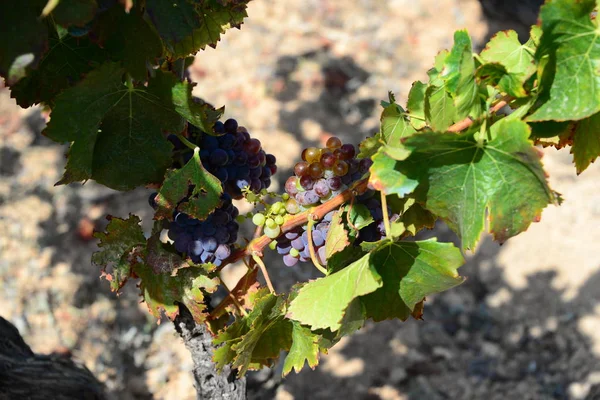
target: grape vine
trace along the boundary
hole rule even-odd
[[[570,147],[577,173],[582,173],[600,154],[600,51],[596,1],[548,0],[526,43],[520,43],[515,31],[500,32],[491,39],[480,54],[474,54],[469,33],[456,31],[452,49],[439,53],[428,73],[428,82],[415,82],[408,94],[407,108],[398,105],[392,92],[382,104],[380,131],[356,146],[331,136],[323,148],[309,147],[299,154],[291,176],[285,179],[284,193],[268,192],[277,171],[276,156],[263,151],[261,142],[233,119],[222,120],[223,110],[191,95],[193,85],[182,74],[195,52],[216,44],[228,28],[241,26],[248,1],[210,0],[136,1],[126,7],[117,1],[34,0],[0,5],[0,28],[23,32],[0,48],[0,73],[20,106],[42,104],[52,111],[44,134],[55,141],[70,145],[65,171],[59,185],[92,179],[115,190],[128,190],[141,186],[156,188],[148,200],[154,211],[154,228],[145,236],[137,216],[111,217],[106,232],[96,232],[100,249],[92,259],[115,292],[136,279],[143,299],[154,316],[176,319],[180,305],[188,308],[197,324],[206,323],[217,347],[213,361],[221,368],[230,363],[241,377],[248,370],[273,365],[283,350],[287,352],[282,374],[318,364],[318,355],[363,326],[366,320],[421,318],[425,298],[464,282],[457,269],[464,263],[462,251],[474,250],[484,231],[501,243],[526,230],[548,204],[560,204],[561,196],[549,187],[537,145]],[[268,270],[311,262],[323,276],[311,282],[298,282],[286,293],[276,293]],[[413,237],[439,220],[445,221],[461,240],[461,248],[435,240],[415,241]],[[249,271],[233,288],[226,288],[219,275],[224,266],[243,260]],[[229,293],[219,305],[208,308],[209,297],[221,286]],[[263,255],[272,250],[282,257],[281,265],[265,265]],[[255,225],[254,237],[239,238],[240,223]],[[254,204],[250,215],[241,215],[233,200]],[[267,287],[259,285],[259,273],[263,276]]]

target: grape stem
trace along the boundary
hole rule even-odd
[[[384,226],[386,232],[386,236],[388,239],[392,239],[392,236],[388,210],[387,207],[387,199],[385,194],[382,190],[380,193],[381,197],[381,204],[383,216]]]
[[[267,285],[271,293],[275,295],[276,293],[272,284],[268,273],[265,265],[263,261],[257,252],[252,253],[252,258],[260,268]]]
[[[180,133],[179,132],[176,136],[180,139],[182,143],[192,150],[192,151],[196,149],[198,146],[192,143]]]
[[[327,275],[327,270],[322,266],[320,264],[317,258],[313,243],[312,233],[312,229],[314,225],[315,221],[313,214],[311,213],[308,220],[307,226],[307,230],[306,230],[308,238],[308,243],[310,256],[313,263],[316,268],[325,275]]]

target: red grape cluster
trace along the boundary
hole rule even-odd
[[[309,147],[302,152],[302,161],[297,163],[294,168],[294,175],[285,182],[285,190],[302,210],[320,202],[324,202],[343,191],[351,184],[361,178],[368,170],[372,163],[371,159],[356,159],[356,148],[351,144],[343,144],[338,137],[330,137],[326,143],[326,148]]]

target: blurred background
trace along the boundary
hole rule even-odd
[[[423,321],[370,323],[322,357],[315,372],[307,368],[280,381],[280,370],[255,372],[248,378],[251,399],[419,399],[600,399],[600,164],[596,164],[577,177],[568,150],[545,149],[544,161],[553,188],[564,195],[564,205],[545,209],[541,222],[532,225],[528,231],[500,246],[486,236],[460,272],[469,279],[462,286],[427,300]],[[278,157],[279,173],[272,189],[281,188],[304,147],[321,143],[330,134],[355,144],[378,129],[379,103],[391,89],[403,105],[413,80],[424,80],[437,52],[452,45],[453,30],[467,28],[479,49],[496,30],[514,28],[526,39],[528,24],[535,23],[539,1],[415,0],[290,0],[275,2],[253,0],[242,30],[230,30],[215,50],[200,51],[189,73],[198,84],[194,93],[217,106],[226,105],[226,117],[234,117]],[[106,227],[105,214],[126,217],[130,212],[141,216],[148,231],[152,221],[145,188],[121,194],[92,183],[53,187],[62,174],[67,149],[39,135],[45,123],[40,109],[19,109],[6,88],[0,87],[0,314],[15,324],[35,353],[70,352],[104,382],[115,399],[195,399],[190,356],[168,320],[158,325],[139,298],[134,285],[128,285],[117,298],[89,260],[97,245],[91,234]],[[277,257],[270,257],[267,264],[278,289],[311,277],[311,266],[286,268]],[[457,239],[442,223],[426,234],[448,242]],[[234,279],[242,270],[237,266],[226,271],[226,279]]]

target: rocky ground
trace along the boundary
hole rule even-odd
[[[542,221],[501,247],[486,237],[461,271],[468,279],[465,285],[427,300],[424,321],[371,323],[333,348],[314,372],[309,369],[278,382],[278,371],[254,373],[249,384],[253,398],[302,399],[600,399],[600,164],[576,177],[568,151],[545,150],[545,162],[554,189],[564,194],[565,204],[545,210]],[[254,0],[242,30],[228,32],[218,47],[199,54],[190,70],[199,96],[227,108],[226,115],[236,117],[279,159],[279,188],[304,146],[320,142],[327,133],[355,143],[378,128],[379,102],[392,89],[402,101],[414,80],[424,79],[437,51],[451,46],[453,30],[466,27],[479,45],[497,28],[519,23],[514,15],[502,18],[492,12],[499,2],[486,1],[487,19],[479,2],[468,0],[365,0],[349,2],[317,0],[273,2]],[[45,121],[40,109],[19,110],[5,88],[0,90],[0,314],[16,325],[34,352],[70,352],[104,382],[114,399],[194,399],[190,357],[168,321],[158,325],[138,299],[135,287],[126,287],[117,298],[89,261],[97,247],[90,231],[106,226],[105,215],[140,214],[149,230],[151,214],[146,202],[148,189],[119,194],[88,181],[85,185],[53,186],[63,172],[65,148],[39,135]],[[274,258],[269,266],[279,287],[310,276],[310,268],[287,269]],[[433,231],[443,240],[456,239],[442,224]],[[232,280],[240,268],[231,268],[227,277]]]

